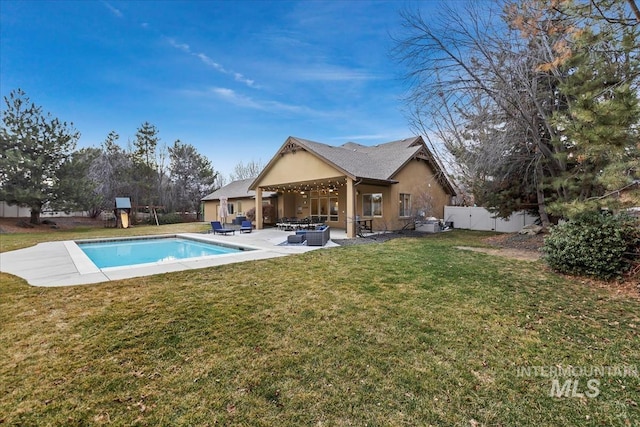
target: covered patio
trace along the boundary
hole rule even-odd
[[[335,229],[343,229],[349,239],[355,237],[362,229],[383,231],[400,229],[412,223],[417,205],[411,206],[411,193],[416,201],[420,195],[428,193],[440,213],[455,193],[426,147],[421,137],[410,138],[370,147],[349,143],[337,147],[293,137],[289,137],[249,188],[255,192],[256,228],[261,230],[264,226],[263,210],[265,194],[277,194],[275,223],[286,224],[323,223]]]
[[[275,224],[282,228],[288,229],[303,228],[309,228],[313,225],[326,224],[333,228],[346,230],[348,236],[349,225],[355,216],[355,195],[353,191],[353,183],[345,176],[332,176],[327,178],[311,180],[284,182],[261,186],[256,189],[256,211],[263,204],[259,202],[263,191],[278,193],[276,210],[278,218]],[[263,216],[257,213],[256,220]],[[257,223],[256,227],[261,228],[262,224]]]
[[[343,230],[350,239],[365,230],[372,231],[374,220],[373,216],[363,216],[359,214],[362,210],[358,200],[362,190],[376,194],[388,194],[391,182],[387,183],[373,182],[369,180],[356,180],[347,176],[307,181],[290,182],[256,188],[256,209],[258,209],[258,198],[261,191],[278,194],[276,209],[278,217],[275,223],[278,228],[288,230],[313,228],[322,224],[328,225],[333,229]],[[377,229],[384,229],[383,219],[377,219]],[[261,227],[257,222],[261,215],[256,215],[256,226]]]

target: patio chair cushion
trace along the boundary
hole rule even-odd
[[[307,237],[303,234],[297,234],[293,235],[289,235],[287,238],[287,242],[290,243],[301,243],[305,241],[305,237]]]
[[[246,232],[251,233],[252,229],[253,229],[251,221],[245,220],[241,223],[240,231],[241,233]]]
[[[218,233],[223,234],[231,233],[233,234],[235,233],[235,229],[228,229],[224,228],[220,222],[221,221],[211,221],[211,224],[212,230],[214,234]]]

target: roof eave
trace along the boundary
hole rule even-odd
[[[291,136],[290,135],[276,152],[276,153],[255,180],[250,184],[249,189],[255,191],[259,183],[276,162],[280,154],[287,144],[292,142],[302,147],[310,153],[348,177],[355,180],[356,176],[335,164],[314,150],[298,138]]]

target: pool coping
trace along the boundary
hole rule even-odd
[[[287,234],[270,232],[260,233],[261,230],[241,236],[228,236],[221,237],[216,235],[192,233],[181,233],[158,235],[153,236],[175,236],[236,247],[245,247],[251,250],[230,254],[193,258],[127,267],[113,267],[106,269],[98,269],[77,245],[76,241],[126,240],[130,237],[86,239],[40,243],[33,247],[7,252],[0,253],[0,272],[12,274],[22,278],[34,287],[52,287],[93,284],[111,281],[200,268],[213,267],[226,264],[278,257],[301,253],[322,248],[302,246],[284,247],[277,245],[285,239]],[[134,238],[151,236],[130,236]],[[327,247],[333,247],[330,243]]]

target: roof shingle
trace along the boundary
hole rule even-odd
[[[208,200],[218,200],[222,197],[227,197],[227,199],[231,199],[255,197],[255,190],[249,190],[249,187],[254,180],[254,178],[250,178],[248,179],[238,180],[230,183],[202,198],[203,201]],[[269,197],[275,193],[270,192],[263,192],[263,198]]]

